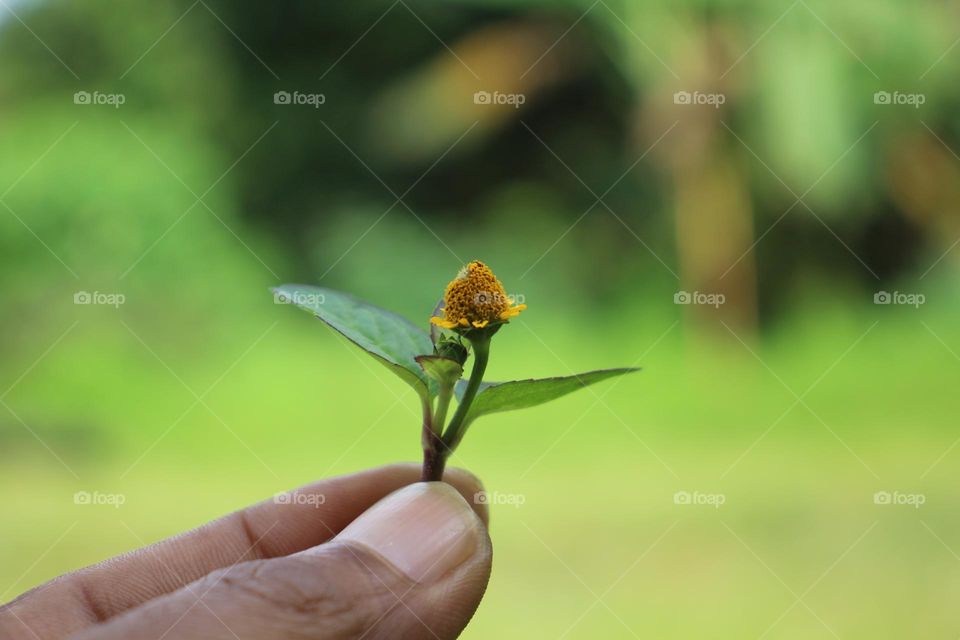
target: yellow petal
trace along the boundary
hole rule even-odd
[[[432,323],[446,329],[450,329],[455,328],[456,324],[447,320],[435,316],[430,318],[431,323]]]
[[[481,328],[485,327],[488,323],[490,321],[486,320],[482,320],[484,321],[475,321],[472,323],[475,328]]]
[[[522,304],[509,308],[500,314],[500,319],[506,319],[518,316],[522,310],[526,309],[526,304]]]

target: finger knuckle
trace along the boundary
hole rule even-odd
[[[227,591],[232,602],[247,611],[261,611],[272,620],[269,626],[321,637],[356,637],[363,633],[397,602],[396,593],[402,593],[397,586],[391,586],[391,578],[378,575],[370,570],[371,564],[353,554],[337,552],[339,562],[318,562],[317,558],[294,556],[265,562],[261,561],[244,563],[227,570],[218,571],[208,577],[221,589]]]

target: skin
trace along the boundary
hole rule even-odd
[[[379,639],[383,638],[447,640],[458,637],[480,603],[490,574],[492,557],[486,506],[474,498],[483,488],[474,476],[457,468],[446,471],[445,482],[418,483],[420,468],[414,465],[394,465],[328,479],[291,491],[289,500],[267,500],[178,536],[62,576],[24,594],[0,608],[0,638],[12,640],[212,639],[243,640]]]

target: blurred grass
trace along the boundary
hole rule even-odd
[[[957,622],[949,612],[960,588],[957,541],[955,413],[946,401],[960,378],[960,364],[940,342],[960,344],[950,311],[924,314],[927,330],[905,308],[853,313],[825,305],[820,319],[798,317],[749,350],[730,332],[703,343],[684,338],[683,324],[667,315],[637,327],[596,318],[553,316],[547,300],[497,336],[491,378],[521,377],[640,362],[644,372],[537,409],[491,417],[474,425],[455,461],[482,475],[489,491],[524,497],[522,506],[494,505],[495,569],[488,596],[465,637],[628,637],[634,633],[659,637],[757,637],[789,609],[767,637],[830,637],[826,625],[842,637],[945,637]],[[14,516],[0,529],[0,583],[11,596],[55,575],[171,535],[279,491],[328,475],[419,457],[416,401],[400,382],[317,322],[293,309],[271,305],[266,293],[262,309],[230,329],[201,359],[178,353],[179,336],[123,319],[177,375],[173,374],[121,324],[112,309],[95,322],[87,317],[4,398],[78,476],[73,476],[18,424],[5,424],[2,478]],[[874,505],[873,494],[881,490],[926,494],[922,508]],[[122,507],[74,505],[72,493],[82,490],[125,494]],[[727,502],[719,507],[674,505],[674,492],[724,493]],[[216,383],[201,405],[188,410],[195,398]],[[783,415],[796,400],[785,385],[803,396],[803,403]]]

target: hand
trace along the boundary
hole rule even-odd
[[[267,639],[456,639],[479,604],[489,577],[492,557],[485,506],[474,504],[474,495],[482,489],[475,477],[454,468],[446,473],[446,483],[418,483],[419,467],[396,465],[321,481],[288,494],[291,500],[268,500],[179,536],[66,575],[30,591],[0,609],[0,639],[44,640],[64,638],[93,640]]]

